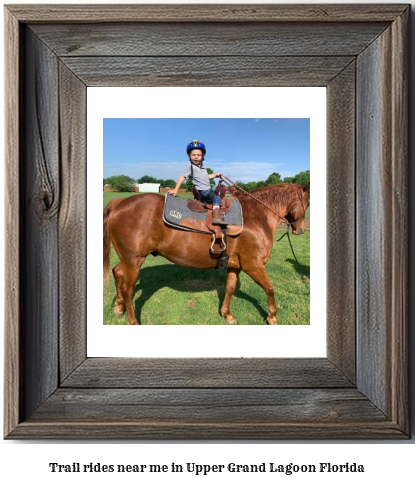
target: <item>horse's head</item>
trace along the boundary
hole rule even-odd
[[[300,235],[304,233],[306,229],[306,211],[309,205],[308,195],[308,191],[310,188],[310,183],[309,181],[302,190],[302,192],[297,201],[294,202],[286,216],[286,218],[291,225],[292,229],[292,233],[295,235]]]

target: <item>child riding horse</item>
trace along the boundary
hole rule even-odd
[[[192,140],[187,146],[187,153],[189,157],[189,163],[187,164],[177,182],[175,189],[168,192],[169,194],[176,195],[182,183],[189,177],[193,180],[194,187],[201,196],[202,201],[208,202],[213,204],[213,218],[212,222],[214,225],[225,226],[227,225],[225,221],[221,219],[220,214],[221,200],[219,196],[214,192],[211,189],[209,180],[218,177],[222,177],[221,173],[208,174],[206,169],[203,165],[204,158],[206,154],[206,148],[203,142],[196,140]]]

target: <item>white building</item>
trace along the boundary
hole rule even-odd
[[[156,183],[142,183],[135,185],[138,187],[138,191],[141,192],[154,192],[159,193],[160,191],[160,184]]]

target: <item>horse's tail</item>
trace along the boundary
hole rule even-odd
[[[104,283],[108,283],[109,280],[110,256],[111,243],[108,228],[108,220],[111,213],[115,206],[122,200],[120,197],[109,202],[104,209],[103,214],[103,273]]]

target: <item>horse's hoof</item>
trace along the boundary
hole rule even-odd
[[[275,317],[276,318],[271,318],[267,317],[267,319],[266,319],[268,324],[271,325],[277,325],[277,318]]]
[[[124,309],[120,307],[116,307],[115,306],[114,311],[115,316],[119,317],[123,315],[124,313]]]
[[[227,316],[223,313],[221,313],[221,315],[225,320],[227,324],[232,325],[237,325],[237,320],[232,316],[231,316],[232,318],[228,320],[226,317]]]
[[[236,319],[228,320],[225,319],[228,325],[237,325],[237,321]]]

